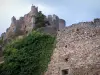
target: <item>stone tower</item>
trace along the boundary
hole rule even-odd
[[[58,30],[59,28],[59,17],[54,14],[52,18],[53,24],[53,26],[57,28]]]
[[[11,23],[14,24],[16,23],[16,18],[13,16],[11,19]]]
[[[37,16],[38,12],[38,7],[33,6],[33,5],[32,3],[30,15],[31,17],[31,24],[32,30],[35,26],[35,17]]]
[[[47,18],[51,26],[57,28],[55,29],[60,30],[64,28],[65,28],[66,23],[65,20],[61,19],[57,16],[55,14],[52,16],[53,15],[48,15],[48,18]]]
[[[32,3],[31,10],[31,16],[36,16],[38,12],[38,7],[33,6],[33,5]]]
[[[64,29],[66,24],[65,20],[61,19],[59,19],[59,30]]]

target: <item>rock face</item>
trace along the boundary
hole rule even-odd
[[[7,40],[10,38],[16,37],[22,35],[24,35],[32,31],[35,26],[36,26],[35,23],[36,17],[38,13],[38,7],[36,7],[32,5],[31,7],[31,11],[27,14],[24,15],[24,17],[20,17],[20,19],[19,20],[15,20],[17,19],[13,16],[11,19],[11,24],[9,28],[7,28],[6,32],[2,34],[2,36],[4,39],[4,40],[8,39]],[[48,20],[49,24],[50,25],[46,25],[48,29],[48,26],[50,27],[49,31],[50,30],[52,26],[53,30],[55,27],[55,31],[59,30],[60,28],[60,30],[64,28],[65,26],[65,21],[63,19],[59,19],[59,17],[55,15],[51,16],[53,15],[49,15],[49,16],[45,18],[47,22]]]
[[[83,22],[76,24],[72,24],[74,25],[65,28],[64,30],[58,31],[57,38],[57,42],[56,47],[51,58],[51,61],[48,66],[47,73],[46,71],[45,75],[100,75],[100,19],[95,19],[94,22]]]

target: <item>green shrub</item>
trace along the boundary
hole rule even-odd
[[[32,32],[32,33],[28,35],[28,36],[23,39],[19,39],[14,41],[5,47],[4,54],[4,62],[2,66],[0,66],[0,75],[43,75],[43,74],[46,70],[52,54],[54,46],[55,39],[56,38],[49,35],[44,34],[37,32]]]

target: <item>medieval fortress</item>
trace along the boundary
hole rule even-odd
[[[93,21],[89,22],[82,22],[75,24],[72,25],[68,27],[65,27],[65,21],[63,19],[59,19],[59,17],[55,15],[49,15],[46,19],[50,24],[51,25],[46,25],[46,27],[41,28],[46,32],[54,34],[57,33],[57,38],[56,48],[55,48],[51,57],[51,60],[48,66],[48,68],[45,74],[46,75],[100,75],[100,19],[98,18]],[[38,11],[38,7],[33,6],[32,5],[31,10],[28,14],[24,15],[24,17],[20,17],[19,21],[18,19],[17,21],[15,17],[12,17],[12,21],[11,26],[7,29],[5,33],[2,34],[2,37],[4,37],[4,39],[7,39],[12,36],[9,35],[15,35],[17,32],[19,35],[23,35],[28,33],[32,31],[32,30],[35,26],[35,16],[37,16]]]
[[[24,17],[20,17],[20,19],[19,20],[15,20],[17,19],[13,16],[11,19],[11,24],[9,28],[7,28],[6,32],[1,35],[3,37],[5,38],[3,39],[7,39],[15,35],[23,35],[28,33],[32,31],[35,26],[35,17],[37,16],[38,12],[38,7],[36,7],[32,5],[31,7],[31,11],[27,14],[24,15]],[[65,20],[61,19],[59,19],[59,17],[55,15],[51,16],[53,15],[49,15],[44,19],[49,22],[50,25],[46,25],[46,27],[55,28],[55,30],[60,30],[64,28],[65,26]]]

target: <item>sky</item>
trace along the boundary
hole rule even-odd
[[[39,10],[43,12],[46,15],[55,14],[66,21],[66,26],[68,26],[72,24],[80,22],[91,21],[95,18],[100,18],[100,0],[0,0],[0,34],[6,31],[7,28],[10,27],[11,21],[11,17],[14,16],[18,19],[19,19],[19,17],[23,16],[28,13],[31,9],[31,5],[34,4],[32,5],[38,6]]]

